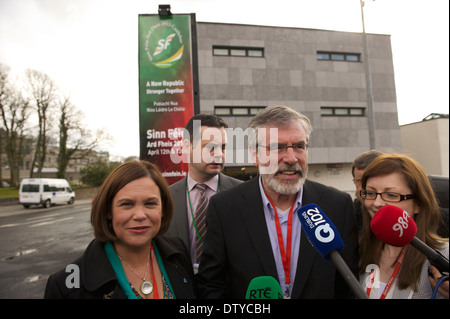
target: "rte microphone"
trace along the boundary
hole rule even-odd
[[[346,282],[357,298],[362,299],[368,299],[368,297],[354,275],[345,262],[340,254],[344,248],[344,243],[337,229],[329,219],[316,204],[308,204],[297,210],[298,216],[302,225],[302,231],[304,231],[309,241],[319,254],[326,259],[330,259],[336,267]]]
[[[276,279],[270,276],[260,276],[252,279],[248,287],[246,295],[246,299],[283,299],[283,294],[280,286]]]
[[[407,212],[400,208],[392,205],[385,205],[376,212],[371,221],[370,226],[372,231],[377,238],[389,245],[399,247],[403,247],[410,244],[427,257],[431,264],[437,268],[441,272],[449,272],[449,260],[443,256],[443,255],[431,248],[415,236],[417,232],[417,226],[414,220]]]

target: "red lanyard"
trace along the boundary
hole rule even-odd
[[[406,246],[400,254],[397,260],[396,265],[392,274],[387,284],[380,297],[380,299],[385,299],[398,272],[402,264],[405,254],[406,250]],[[370,293],[374,282],[375,273],[375,269],[373,269],[369,276],[369,280],[366,292],[369,297],[370,297]]]
[[[295,204],[295,200],[290,209],[288,217],[287,234],[287,238],[286,249],[284,245],[282,233],[281,226],[276,208],[271,199],[265,194],[272,206],[274,210],[275,216],[276,229],[277,233],[279,248],[284,269],[285,273],[285,282],[288,287],[290,286],[290,279],[291,257],[292,230],[293,211]]]
[[[152,243],[151,246],[151,257],[152,277],[154,285],[153,295],[153,299],[159,299],[159,297],[157,285],[157,281],[156,279],[153,265],[154,261],[154,251]]]

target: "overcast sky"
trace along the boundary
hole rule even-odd
[[[362,32],[360,0],[186,0],[172,1],[118,0],[0,0],[0,62],[10,66],[17,75],[29,67],[48,74],[65,93],[70,94],[72,102],[85,113],[89,129],[105,128],[115,139],[107,150],[112,155],[128,156],[139,155],[138,100],[138,14],[157,14],[158,4],[171,3],[172,13],[196,13],[197,21],[279,26]],[[365,8],[365,23],[367,32],[391,35],[399,119],[399,125],[420,121],[430,113],[448,113],[449,105],[449,0],[367,0]]]

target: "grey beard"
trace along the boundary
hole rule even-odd
[[[293,165],[285,164],[280,166],[274,174],[261,174],[261,176],[268,187],[279,194],[286,195],[290,195],[298,193],[306,180],[307,172],[307,167],[305,171],[297,164]],[[280,171],[284,171],[286,170],[294,170],[299,172],[302,177],[298,180],[294,181],[286,180],[280,183],[275,177]]]

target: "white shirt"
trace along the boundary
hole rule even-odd
[[[282,261],[279,247],[278,238],[275,222],[275,214],[270,202],[266,196],[262,185],[261,176],[259,178],[259,184],[261,195],[263,202],[264,213],[266,221],[269,236],[275,261],[280,285],[283,293],[285,293],[286,287],[285,273]],[[292,290],[295,278],[297,268],[300,245],[301,229],[301,223],[296,212],[301,206],[303,187],[302,187],[298,194],[294,207],[294,213],[292,223],[291,261],[290,268],[290,280],[291,284],[289,292],[289,295],[292,295]],[[284,246],[286,245],[287,239],[287,235],[288,213],[284,214],[278,207],[277,210],[279,220],[283,237]]]

